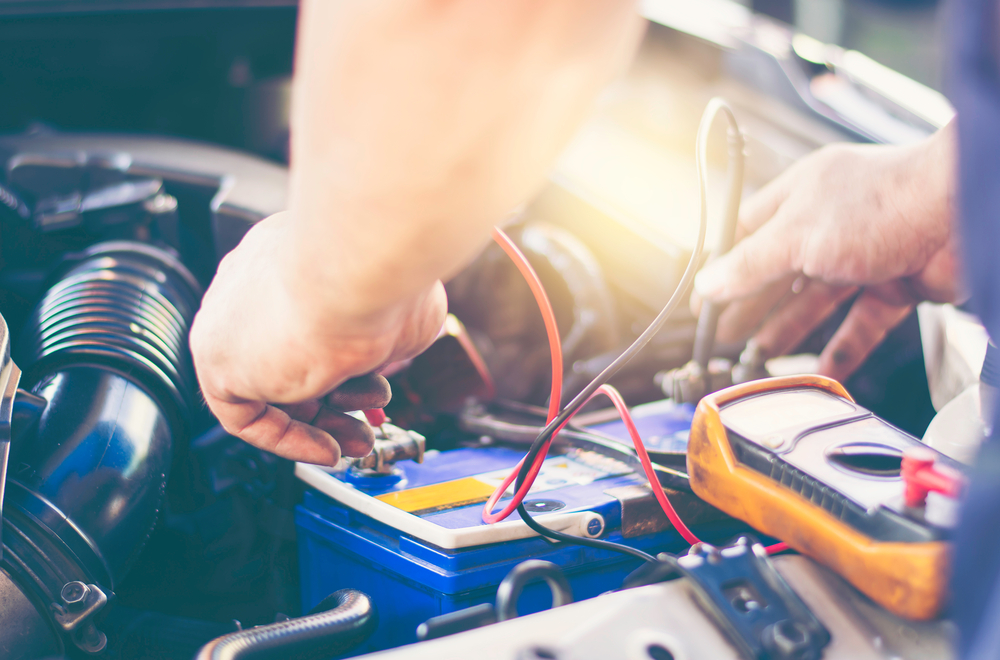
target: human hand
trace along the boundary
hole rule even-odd
[[[738,234],[744,237],[730,252],[709,264],[697,275],[695,306],[700,298],[730,303],[720,317],[717,336],[723,342],[739,341],[752,333],[766,358],[791,352],[844,301],[857,295],[850,311],[820,356],[819,372],[837,379],[846,379],[919,301],[951,302],[961,298],[958,253],[951,207],[953,172],[953,126],[948,126],[924,142],[913,146],[830,145],[801,160],[749,199],[741,209]]]
[[[222,262],[196,316],[189,340],[201,389],[208,406],[228,432],[260,448],[293,460],[333,466],[342,454],[357,457],[368,454],[375,440],[370,425],[343,412],[382,407],[389,401],[389,387],[385,379],[372,373],[390,362],[414,356],[435,340],[446,314],[446,299],[439,281],[416,296],[361,315],[350,309],[336,310],[336,292],[325,296],[324,304],[314,304],[318,293],[287,285],[294,266],[287,248],[290,213],[279,213],[257,224]]]

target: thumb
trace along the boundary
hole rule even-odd
[[[783,227],[783,223],[772,220],[736,245],[727,253],[711,262],[697,274],[695,281],[695,291],[701,298],[715,302],[723,302],[748,296],[759,291],[769,284],[797,270],[793,265],[796,235]]]

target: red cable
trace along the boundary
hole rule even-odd
[[[560,412],[562,391],[563,361],[560,337],[554,312],[546,292],[537,274],[523,253],[502,229],[494,227],[493,238],[512,260],[519,270],[529,286],[542,315],[550,347],[552,372],[552,378],[547,423],[552,421]]]
[[[652,464],[627,405],[619,392],[612,385],[602,384],[591,398],[598,393],[602,393],[609,397],[625,425],[628,431],[654,495],[666,515],[674,527],[685,540],[693,545],[702,542],[682,521],[660,485]],[[782,542],[764,549],[770,554],[787,550],[788,546]]]
[[[501,229],[494,227],[493,238],[514,262],[530,287],[543,318],[550,345],[552,368],[552,385],[549,404],[547,424],[558,415],[561,402],[562,374],[562,361],[561,342],[554,313],[551,304],[538,276],[523,253]],[[602,384],[587,401],[601,392],[610,398],[628,431],[654,495],[667,517],[681,536],[692,545],[701,542],[679,517],[660,485],[647,452],[626,404],[618,391],[612,385]],[[514,481],[523,463],[523,458],[489,498],[484,507],[482,518],[486,523],[495,523],[503,520],[514,512],[530,490],[546,456],[552,440],[568,422],[568,418],[541,448],[523,483],[507,506],[498,513],[493,513],[492,509]],[[788,546],[782,542],[764,548],[770,554],[787,550]]]
[[[499,227],[493,229],[493,238],[512,260],[528,284],[542,315],[550,347],[552,370],[552,378],[547,423],[552,421],[558,414],[561,406],[563,368],[561,342],[553,309],[539,277],[532,267],[523,253]],[[510,502],[499,512],[493,514],[492,510],[511,484],[515,481],[524,459],[517,464],[511,473],[493,493],[484,506],[482,518],[485,523],[495,523],[504,520],[515,511],[529,491],[546,457],[551,440],[563,427],[559,428],[542,447],[528,473],[527,477]]]
[[[667,517],[681,536],[691,544],[700,543],[700,539],[692,533],[680,518],[666,496],[655,473],[650,459],[626,404],[618,391],[612,386],[605,384],[599,387],[595,394],[602,393],[609,397],[618,412],[628,431],[654,495]]]

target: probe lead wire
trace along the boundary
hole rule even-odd
[[[670,298],[655,319],[623,353],[613,361],[578,394],[569,403],[557,417],[549,422],[532,444],[519,470],[516,482],[518,490],[527,478],[529,470],[544,445],[548,443],[556,430],[565,424],[576,411],[581,408],[592,395],[642,349],[646,346],[661,329],[688,291],[697,272],[703,251],[707,229],[707,146],[710,129],[717,114],[723,111],[731,123],[735,125],[735,115],[723,99],[716,97],[710,101],[703,114],[699,127],[696,144],[696,165],[699,182],[700,206],[701,207],[698,237],[682,277]],[[518,512],[528,525],[534,527],[526,510],[519,506]]]
[[[530,489],[542,465],[552,439],[587,402],[601,392],[609,397],[627,428],[655,497],[674,527],[686,541],[693,544],[702,542],[682,521],[663,491],[627,406],[617,390],[605,382],[642,349],[663,326],[691,285],[702,255],[707,227],[707,146],[709,133],[717,115],[723,112],[729,124],[729,130],[742,140],[733,110],[721,98],[713,98],[706,108],[699,126],[696,148],[696,159],[701,207],[698,238],[680,282],[664,307],[647,329],[617,358],[595,378],[556,416],[555,412],[561,400],[562,372],[561,344],[551,304],[537,275],[524,255],[502,230],[495,227],[493,237],[515,263],[529,284],[543,317],[552,355],[552,389],[546,426],[535,440],[526,455],[488,500],[483,512],[483,520],[488,523],[497,522],[507,517],[515,507],[523,521],[536,532],[551,539],[620,552],[648,561],[657,561],[652,555],[626,545],[571,535],[548,529],[533,519],[523,505],[523,499]],[[517,492],[505,508],[494,515],[491,510],[513,480],[516,484]],[[785,543],[779,543],[766,547],[769,554],[789,549]]]

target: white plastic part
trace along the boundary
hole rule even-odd
[[[926,430],[922,439],[925,444],[954,459],[967,464],[972,463],[980,446],[987,434],[987,425],[983,422],[981,391],[981,384],[975,383],[945,405],[934,417]]]

